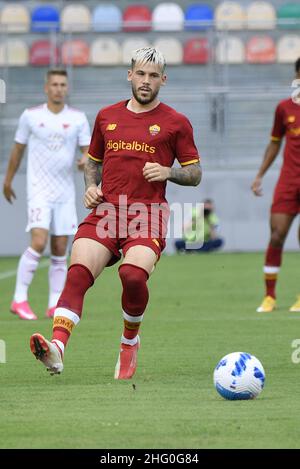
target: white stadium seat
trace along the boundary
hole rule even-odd
[[[122,45],[122,63],[127,65],[129,66],[131,62],[131,58],[133,50],[144,47],[148,47],[150,44],[148,40],[146,38],[137,36],[135,37],[129,38],[124,41]]]
[[[299,58],[300,54],[300,36],[295,34],[288,34],[283,36],[278,40],[277,45],[277,61],[280,63],[293,63]]]
[[[30,15],[28,9],[24,5],[20,4],[10,4],[3,6],[0,16],[0,27],[4,26],[3,27],[4,32],[13,33],[25,33],[29,31],[30,27]]]
[[[163,38],[157,38],[154,44],[154,46],[158,48],[163,54],[165,58],[168,65],[174,65],[181,64],[183,60],[183,48],[181,43],[178,39],[170,37],[166,38],[162,37]]]
[[[246,25],[246,14],[243,8],[239,3],[232,1],[224,1],[217,6],[215,10],[215,18],[216,28],[220,30],[236,30],[243,29]]]
[[[242,64],[245,60],[245,48],[243,43],[241,39],[237,37],[232,36],[228,36],[220,40],[217,45],[216,50],[216,62],[224,64],[226,63],[231,64]]]
[[[91,28],[91,15],[89,9],[85,5],[81,4],[70,4],[63,8],[61,15],[61,30],[64,32],[88,32]]]
[[[268,2],[264,1],[254,1],[247,7],[246,11],[247,19],[247,23],[248,29],[265,30],[274,29],[276,25],[276,11],[272,4]]]
[[[171,2],[167,3],[159,3],[154,9],[152,13],[152,26],[153,30],[158,31],[179,31],[183,29],[184,25],[184,15],[183,11],[179,5]]]
[[[11,39],[0,44],[0,66],[24,66],[28,65],[29,61],[29,51],[28,47],[26,43],[20,39]]]
[[[107,37],[109,38],[98,38],[91,44],[90,49],[90,61],[91,65],[100,65],[104,66],[113,65],[117,65],[121,63],[121,55],[119,43],[113,38]]]

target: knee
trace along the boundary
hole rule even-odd
[[[148,273],[144,269],[134,265],[128,264],[122,264],[119,269],[119,274],[123,287],[125,287],[134,290],[140,289],[147,281],[148,277]]]
[[[62,257],[66,255],[66,247],[64,246],[58,246],[60,245],[53,247],[51,250],[51,254],[55,256]]]
[[[40,254],[42,254],[45,249],[46,245],[47,242],[42,238],[38,238],[36,237],[32,240],[31,244],[31,248],[33,249]]]
[[[79,264],[74,264],[69,267],[67,275],[67,279],[66,283],[70,291],[76,291],[80,292],[83,291],[85,292],[89,287],[93,285],[94,279],[91,273],[88,268],[83,265]]]
[[[51,241],[51,254],[55,256],[60,256],[60,257],[65,255],[67,250],[67,240],[64,239],[64,236],[62,239],[58,239],[52,238]]]
[[[274,247],[282,247],[284,243],[285,239],[285,234],[281,232],[278,230],[273,230],[271,234],[270,244]]]

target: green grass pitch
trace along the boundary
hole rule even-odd
[[[34,322],[20,320],[8,312],[14,285],[15,277],[3,278],[3,273],[16,269],[17,258],[0,259],[0,338],[6,342],[7,363],[0,363],[0,448],[273,448],[300,448],[300,365],[292,362],[292,341],[300,337],[300,313],[289,313],[288,309],[300,292],[299,255],[286,252],[278,286],[278,307],[275,313],[261,315],[254,311],[263,297],[262,267],[264,254],[220,254],[176,256],[163,256],[149,282],[150,302],[143,321],[137,373],[132,381],[117,382],[113,378],[122,327],[120,300],[121,287],[116,267],[107,269],[86,296],[83,319],[72,335],[65,356],[65,369],[61,376],[49,376],[41,363],[35,360],[29,349],[29,336],[37,330],[49,338],[53,322],[44,318],[47,299],[47,267],[38,270],[30,291],[30,303],[41,319]],[[265,389],[256,400],[235,402],[223,400],[214,389],[212,380],[214,367],[222,356],[233,351],[245,351],[256,355],[262,362],[266,372]]]

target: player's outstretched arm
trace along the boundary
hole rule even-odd
[[[143,169],[143,174],[145,178],[148,182],[160,182],[168,180],[177,184],[187,186],[196,186],[200,183],[202,175],[201,165],[198,163],[191,164],[181,168],[171,168],[162,166],[158,163],[153,163],[147,162]]]
[[[271,141],[268,145],[265,152],[264,156],[263,161],[255,178],[251,186],[253,193],[257,196],[262,196],[262,179],[264,175],[272,164],[279,153],[281,144],[281,140],[279,141]]]
[[[81,145],[80,150],[82,154],[81,159],[80,157],[77,161],[77,169],[80,171],[84,171],[85,166],[89,158],[88,157],[88,151],[89,147],[87,146],[82,146]]]
[[[15,142],[11,152],[6,173],[4,180],[3,187],[3,193],[7,201],[11,203],[14,201],[12,200],[17,198],[14,191],[12,188],[12,182],[15,175],[18,169],[23,156],[26,145]]]
[[[102,176],[102,164],[89,158],[85,165],[84,170],[84,175],[86,191],[91,185],[95,185],[97,186],[100,184]]]
[[[97,207],[102,201],[102,197],[103,195],[99,185],[101,181],[102,171],[102,166],[100,163],[89,158],[85,165],[84,170],[84,174],[86,190],[84,197],[84,201],[85,207],[91,209]]]
[[[189,186],[196,186],[200,183],[202,176],[202,172],[201,168],[200,163],[195,163],[179,168],[170,168],[170,175],[168,178],[170,181],[180,185]]]

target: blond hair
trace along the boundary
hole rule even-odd
[[[45,76],[45,82],[49,81],[49,79],[50,77],[55,75],[64,76],[67,78],[68,78],[68,74],[66,70],[64,69],[57,68],[53,68],[48,70]]]
[[[166,65],[166,62],[164,57],[162,53],[157,49],[153,47],[145,47],[134,50],[132,54],[131,64],[131,68],[133,69],[136,63],[144,64],[149,63],[151,63],[157,65],[161,68],[161,72],[163,73],[165,69]]]

